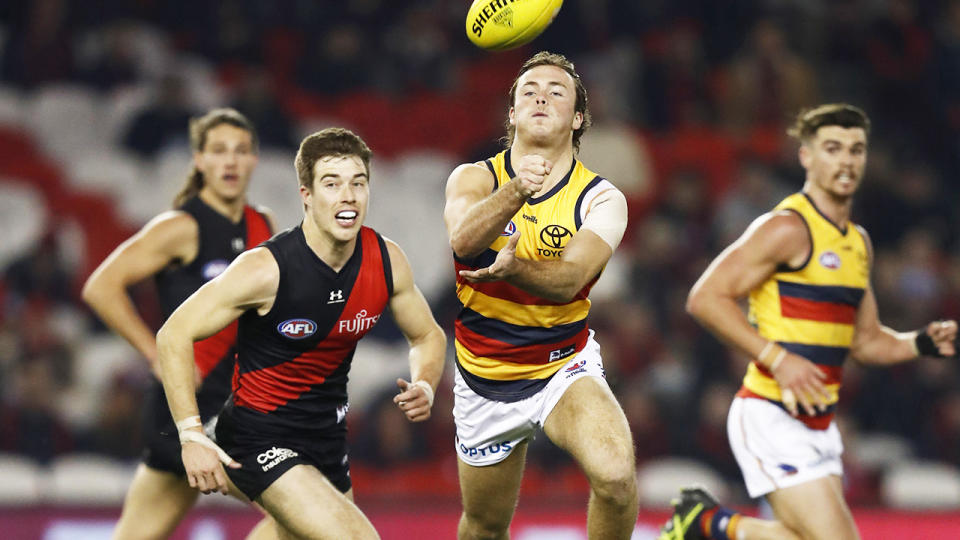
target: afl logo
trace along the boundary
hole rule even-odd
[[[213,279],[222,273],[229,265],[229,261],[221,259],[214,260],[207,263],[202,267],[201,272],[204,280],[208,281]]]
[[[278,332],[290,339],[304,339],[313,335],[316,331],[317,327],[316,323],[308,319],[290,319],[279,324],[277,328]]]
[[[511,236],[515,233],[517,229],[515,223],[511,220],[506,226],[504,230],[501,234],[501,236]]]
[[[822,266],[828,269],[833,270],[839,269],[841,265],[841,261],[839,256],[835,252],[831,251],[825,251],[820,255],[818,260]]]
[[[563,226],[551,224],[542,229],[540,233],[540,240],[547,245],[555,249],[561,248],[569,237],[572,237],[572,233]]]

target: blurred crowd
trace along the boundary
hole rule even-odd
[[[444,96],[457,103],[486,102],[468,111],[470,136],[451,149],[460,162],[487,157],[497,150],[509,84],[523,58],[542,48],[562,53],[574,60],[588,87],[595,126],[585,137],[581,157],[588,166],[614,181],[630,198],[629,232],[596,292],[590,320],[602,346],[607,375],[630,420],[640,464],[668,456],[690,457],[712,466],[745,498],[725,433],[726,412],[748,362],[713,339],[684,312],[685,295],[706,264],[753,220],[803,184],[795,146],[783,133],[799,108],[831,100],[861,105],[873,119],[867,175],[853,217],[870,232],[875,249],[873,284],[884,323],[898,330],[915,329],[936,318],[960,318],[960,214],[954,211],[960,188],[954,176],[960,169],[960,0],[766,0],[727,2],[708,0],[567,0],[553,25],[532,45],[517,52],[492,55],[474,48],[464,37],[464,0],[349,0],[334,2],[235,0],[215,2],[30,0],[0,12],[0,83],[25,93],[67,81],[106,94],[145,83],[154,91],[125,128],[121,144],[147,161],[165,145],[184,144],[186,119],[211,104],[188,74],[168,69],[170,57],[195,59],[213,67],[214,84],[230,90],[222,95],[256,123],[264,146],[295,149],[303,112],[350,114],[349,100],[366,96],[407,107],[420,96]],[[135,460],[142,441],[139,407],[148,374],[145,368],[113,373],[95,412],[72,410],[68,396],[82,374],[74,361],[78,339],[105,331],[78,300],[78,289],[87,275],[71,250],[71,232],[55,229],[2,270],[0,291],[0,451],[22,452],[45,462],[67,452],[88,451]],[[885,370],[863,369],[848,361],[838,418],[847,444],[848,497],[852,504],[877,504],[881,466],[858,456],[857,445],[879,434],[903,441],[909,455],[960,464],[960,373],[954,360],[925,360]],[[449,379],[440,391],[432,422],[409,426],[391,404],[392,389],[364,398],[365,406],[350,409],[352,461],[376,469],[454,461]],[[365,111],[356,110],[355,125],[374,125],[361,133],[374,147],[398,126],[390,113],[364,124]],[[437,317],[451,334],[456,308],[451,267],[447,294],[432,301]],[[560,451],[539,439],[532,467],[574,467]],[[419,119],[424,130],[458,130],[426,107]],[[132,291],[149,320],[159,323],[149,286]],[[397,338],[387,327],[379,336]]]

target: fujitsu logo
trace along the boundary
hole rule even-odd
[[[352,319],[340,320],[338,323],[338,329],[339,333],[351,333],[358,335],[367,331],[375,325],[380,318],[380,314],[369,316],[366,310],[362,310]]]

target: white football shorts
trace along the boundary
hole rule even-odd
[[[763,399],[735,397],[729,411],[727,428],[730,444],[744,478],[748,493],[753,499],[775,491],[832,475],[842,476],[843,472],[841,457],[843,449],[840,433],[834,420],[825,431],[812,429],[777,405]]]
[[[454,415],[456,426],[456,445],[458,457],[467,464],[475,466],[489,466],[504,460],[521,441],[533,438],[569,386],[580,377],[592,376],[605,379],[599,345],[593,338],[594,333],[591,329],[587,343],[581,351],[575,355],[558,371],[541,391],[525,399],[514,402],[503,402],[487,399],[475,393],[464,381],[457,368],[455,372],[454,401]]]

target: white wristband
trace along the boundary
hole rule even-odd
[[[434,400],[434,391],[432,387],[429,383],[424,380],[418,380],[413,383],[414,386],[419,386],[423,389],[426,394],[428,401],[428,407],[432,407]]]
[[[224,464],[228,465],[234,461],[226,452],[204,434],[201,432],[189,430],[179,432],[179,438],[181,445],[188,442],[196,443],[208,448],[216,452],[220,461]]]
[[[769,367],[769,372],[773,373],[783,360],[786,356],[787,353],[785,349],[781,349],[778,354]]]
[[[201,419],[199,415],[195,415],[183,419],[175,423],[178,432],[182,432],[188,429],[196,427],[202,427]]]

